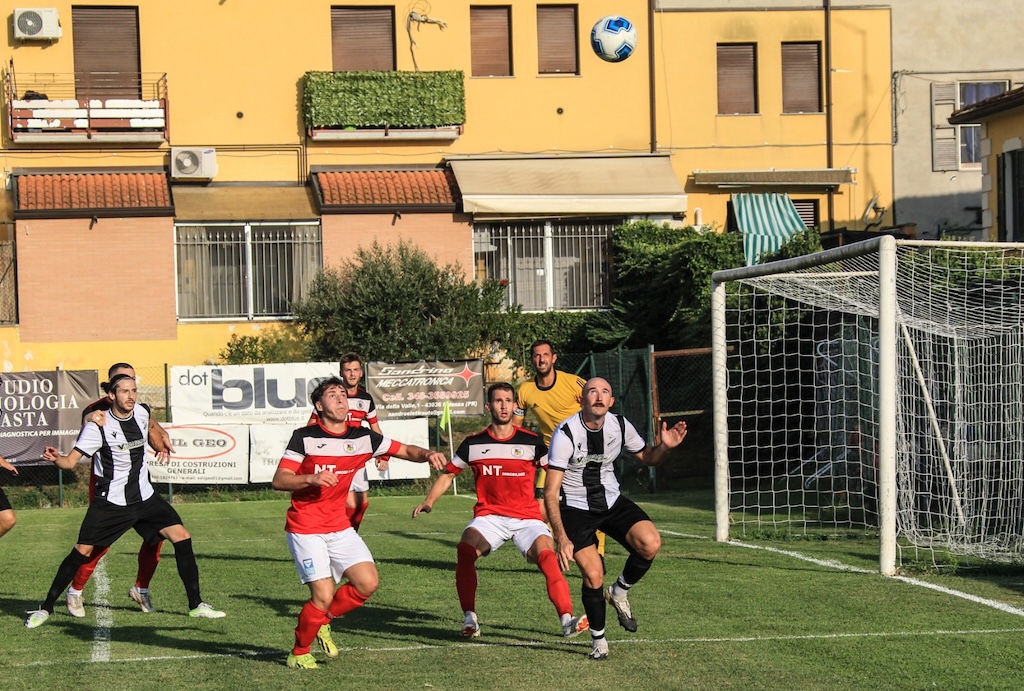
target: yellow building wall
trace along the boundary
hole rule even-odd
[[[998,227],[1000,220],[998,216],[998,185],[1002,177],[997,170],[997,157],[1007,150],[1015,150],[1021,148],[1024,137],[1024,109],[1003,113],[982,123],[982,134],[989,152],[983,161],[983,187],[981,204],[984,212],[984,223],[987,235],[985,239],[995,242],[998,238]]]
[[[658,48],[657,100],[658,148],[671,151],[675,171],[686,184],[689,209],[701,208],[704,223],[724,227],[727,215],[726,205],[732,192],[767,191],[763,189],[722,190],[692,185],[693,170],[750,170],[827,168],[827,122],[825,113],[783,114],[780,46],[785,42],[817,42],[822,44],[822,102],[825,98],[825,14],[822,10],[748,11],[715,11],[658,12],[654,23]],[[860,218],[867,203],[879,191],[879,204],[892,208],[892,164],[890,80],[891,74],[890,15],[888,8],[833,10],[832,17],[833,107],[833,166],[856,168],[856,184],[840,186],[835,197],[836,227],[863,228]],[[721,43],[755,43],[759,114],[749,115],[719,115],[717,97],[717,45]],[[790,192],[794,197],[819,199],[822,219],[826,214],[824,189]]]

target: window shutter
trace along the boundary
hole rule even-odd
[[[511,42],[510,35],[510,7],[470,7],[471,31],[471,50],[472,76],[512,76]]]
[[[783,113],[821,113],[820,64],[820,45],[816,43],[783,43],[782,48],[782,69]]]
[[[543,74],[578,74],[578,40],[577,9],[576,5],[539,5],[537,9],[538,55],[538,73]]]
[[[396,62],[395,52],[394,11],[393,7],[331,7],[333,71],[394,71]]]
[[[932,159],[933,171],[947,171],[959,169],[959,147],[956,127],[948,123],[948,118],[956,108],[957,89],[956,84],[951,82],[941,83],[931,83],[932,139]]]
[[[794,200],[792,202],[797,212],[804,224],[808,228],[813,228],[817,227],[819,222],[818,217],[819,204],[817,199]]]
[[[136,7],[72,7],[73,54],[77,99],[96,98],[100,99],[117,98],[141,99],[141,69],[138,24],[138,11]]]
[[[756,80],[756,48],[754,44],[719,44],[717,48],[718,106],[718,114],[748,114],[757,113]]]

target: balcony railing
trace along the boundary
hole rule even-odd
[[[4,73],[4,104],[7,115],[7,135],[13,143],[127,142],[132,143],[163,143],[169,140],[167,82],[167,74],[133,73],[15,73],[12,67]]]

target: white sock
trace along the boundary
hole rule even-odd
[[[82,590],[77,590],[70,586],[69,586],[67,591],[67,595],[70,596],[81,596],[83,592]]]

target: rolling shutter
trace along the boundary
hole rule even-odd
[[[512,76],[512,68],[510,28],[510,7],[470,7],[472,76]]]
[[[718,114],[750,114],[757,113],[756,56],[756,46],[752,44],[719,44],[717,48]]]
[[[820,45],[816,43],[783,43],[782,48],[782,69],[783,113],[821,113],[820,64]]]
[[[539,5],[537,9],[538,53],[538,73],[543,74],[578,74],[578,44],[577,9],[575,5]]]
[[[394,7],[331,7],[333,71],[394,71],[396,62],[395,51]]]
[[[73,53],[77,99],[95,98],[99,99],[118,98],[141,99],[141,71],[138,20],[138,11],[136,7],[79,7],[72,7]]]

